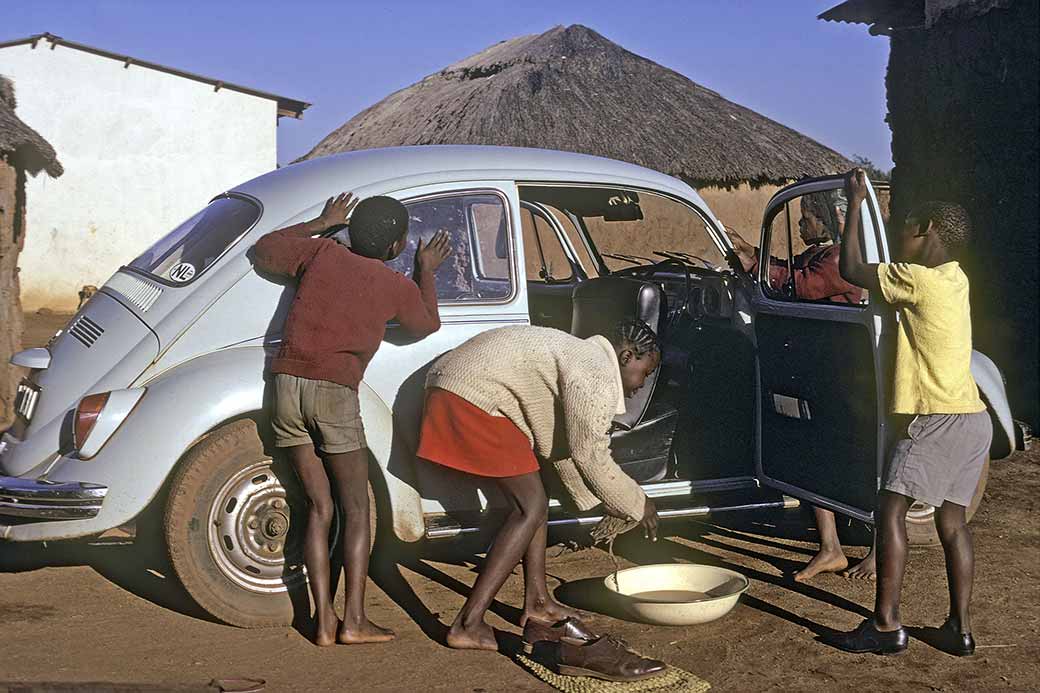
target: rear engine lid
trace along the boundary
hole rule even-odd
[[[28,425],[27,435],[71,409],[83,394],[127,387],[158,356],[159,342],[153,331],[132,312],[111,296],[99,291],[48,345],[52,357],[46,369],[33,371],[29,379],[39,388],[39,396]]]

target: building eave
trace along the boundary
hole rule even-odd
[[[15,46],[28,44],[35,50],[41,41],[49,42],[51,50],[60,45],[66,47],[122,62],[124,67],[137,66],[162,72],[214,86],[214,91],[226,89],[277,102],[277,117],[290,117],[299,119],[311,103],[255,89],[249,87],[155,63],[76,42],[48,33],[44,33],[0,43],[0,49]]]

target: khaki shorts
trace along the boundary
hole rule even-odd
[[[357,390],[343,385],[327,381],[308,379],[286,374],[279,373],[274,376],[274,409],[272,421],[276,447],[289,447],[314,444],[325,454],[338,454],[355,451],[367,447],[360,411]]]
[[[897,442],[893,449],[886,471],[882,488],[937,507],[948,501],[967,507],[973,498],[990,447],[993,431],[988,411],[969,414],[935,414],[915,416],[907,427],[907,437]]]

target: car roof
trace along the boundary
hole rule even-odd
[[[365,195],[424,185],[470,180],[514,180],[520,182],[570,182],[645,187],[673,194],[705,206],[699,196],[691,187],[674,177],[636,165],[596,156],[533,148],[467,145],[424,145],[354,151],[290,164],[237,186],[230,191],[244,193],[261,200],[266,207],[282,207],[288,213],[294,202],[298,211],[300,198],[317,201],[346,190],[353,190]]]

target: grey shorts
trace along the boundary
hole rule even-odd
[[[893,448],[885,473],[882,488],[937,507],[947,501],[967,507],[972,499],[988,454],[993,433],[991,419],[987,411],[969,414],[932,414],[915,416],[907,426],[907,437],[898,441]]]
[[[274,409],[272,419],[276,447],[288,447],[313,444],[326,454],[338,454],[355,451],[367,447],[360,410],[357,390],[334,382],[303,378],[292,375],[278,373],[274,375],[273,390]]]

